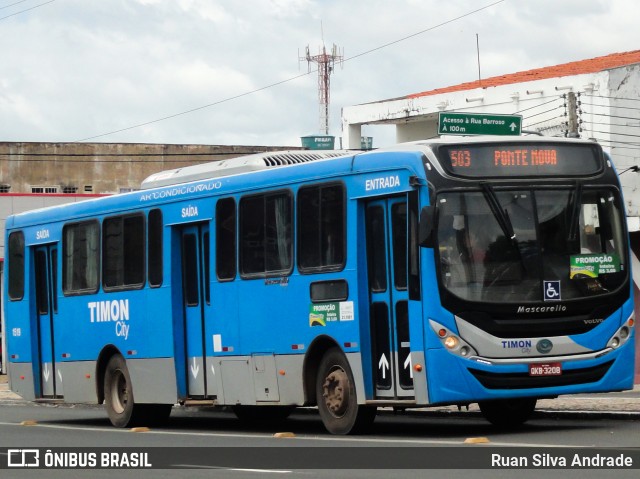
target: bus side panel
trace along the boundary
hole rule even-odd
[[[244,405],[256,405],[256,398],[251,373],[251,361],[249,356],[237,356],[235,357],[229,357],[219,358],[219,364],[220,374],[222,378],[222,388],[221,403],[229,405],[241,404]]]
[[[365,404],[366,400],[364,388],[364,382],[362,362],[362,358],[360,353],[347,353],[346,356],[352,371],[354,381],[356,390],[356,394],[358,399],[358,404]]]
[[[33,329],[30,300],[35,284],[30,275],[26,274],[23,299],[15,301],[9,300],[5,288],[4,308],[5,308],[6,329],[3,333],[6,337],[7,355],[8,361],[9,385],[11,390],[28,400],[34,400],[40,387],[38,381],[39,371],[33,371],[37,366],[38,357],[36,348],[37,337]],[[25,271],[28,272],[32,266],[31,255],[27,254],[29,248],[25,247]]]
[[[467,381],[468,374],[459,362],[448,352],[443,349],[431,349],[427,351],[426,364],[427,375],[429,378],[429,399],[431,404],[444,403],[454,404],[470,402],[471,395],[470,392],[472,389]]]
[[[238,280],[226,282],[211,282],[211,304],[212,312],[210,316],[211,320],[205,324],[205,348],[207,359],[207,380],[208,394],[214,394],[220,402],[224,396],[224,386],[222,378],[220,360],[229,355],[223,348],[233,348],[238,352],[239,324],[238,311],[241,300],[238,295],[239,283]],[[250,322],[253,318],[247,318]]]
[[[95,382],[96,361],[73,361],[69,362],[62,362],[58,363],[58,371],[61,381],[64,385],[64,401],[68,403],[97,403],[97,394]]]
[[[278,374],[277,378],[280,400],[280,404],[287,405],[303,405],[305,400],[303,382],[303,373],[304,355],[300,354],[294,355],[277,355],[275,358],[277,371],[284,371],[285,375]]]
[[[615,361],[611,368],[601,381],[604,386],[601,390],[606,391],[612,391],[633,389],[634,385],[634,368],[636,351],[635,344],[637,337],[637,327],[631,328],[631,336],[623,346],[618,350],[619,356]]]
[[[178,398],[177,384],[173,380],[175,373],[175,363],[173,358],[156,358],[154,359],[127,359],[127,365],[131,379],[135,402],[143,404],[147,403],[170,404],[176,403]]]
[[[23,398],[30,401],[35,399],[35,383],[33,373],[33,367],[32,363],[24,363],[10,362],[8,369],[10,389]]]

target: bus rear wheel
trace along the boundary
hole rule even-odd
[[[116,427],[125,427],[130,426],[134,418],[135,407],[129,372],[124,359],[121,355],[117,354],[110,358],[106,368],[104,380],[105,404],[110,421]]]
[[[316,383],[316,394],[319,412],[325,428],[331,433],[341,435],[363,433],[371,426],[375,419],[377,408],[368,406],[358,405],[353,375],[345,355],[337,348],[331,348],[323,357],[319,367]]]
[[[119,353],[110,358],[105,371],[104,382],[105,404],[108,416],[113,426],[122,428],[140,425],[160,425],[168,419],[172,408],[172,404],[136,404],[134,400],[131,378],[124,358]]]
[[[513,398],[515,399],[496,400],[479,402],[479,406],[482,414],[492,425],[502,428],[515,428],[523,424],[532,416],[536,406],[537,398]]]

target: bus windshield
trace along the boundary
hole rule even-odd
[[[494,189],[487,186],[480,191],[444,192],[437,197],[438,215],[437,237],[441,284],[451,293],[463,300],[482,302],[528,302],[569,300],[613,292],[625,282],[627,266],[621,201],[617,191],[605,188],[590,188],[579,185],[575,188],[557,189]]]

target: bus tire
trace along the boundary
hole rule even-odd
[[[140,414],[136,414],[136,406],[134,400],[131,380],[125,360],[119,353],[110,358],[105,371],[104,381],[105,405],[108,416],[113,426],[118,427],[122,427],[132,426]]]
[[[537,398],[512,398],[514,399],[495,400],[479,402],[479,406],[482,414],[492,425],[502,428],[517,428],[527,421],[532,416],[536,406]]]
[[[377,407],[358,405],[353,375],[346,357],[339,348],[334,348],[328,350],[321,360],[316,381],[316,390],[318,409],[324,426],[330,433],[338,435],[355,434],[364,432],[374,423]]]

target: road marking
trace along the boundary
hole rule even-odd
[[[171,466],[178,468],[199,469],[206,469],[223,470],[241,472],[251,472],[263,474],[263,473],[286,474],[293,472],[290,470],[280,470],[258,469],[234,468],[229,468],[217,466],[198,465],[186,464],[175,464]]]
[[[406,439],[396,438],[392,439],[364,438],[345,438],[338,436],[316,437],[318,436],[298,436],[292,440],[315,441],[319,441],[339,443],[358,443],[379,444],[383,443],[417,445],[447,445],[462,446],[464,438],[457,440],[413,439]],[[146,435],[153,434],[179,436],[210,437],[233,438],[273,439],[272,435],[266,434],[215,433],[199,433],[176,431],[166,431],[152,430],[144,434]],[[128,433],[129,429],[66,426],[49,424],[39,424],[35,427],[77,431],[96,432]],[[593,447],[588,445],[531,443],[505,442],[491,441],[492,446],[537,447],[562,448],[588,448]],[[16,423],[0,422],[0,426],[20,426]],[[487,447],[481,445],[477,447]]]
[[[290,473],[293,471],[287,470],[277,470],[255,469],[233,468],[231,469],[229,469],[229,470],[241,472],[245,472],[266,473],[270,473],[285,474]]]

